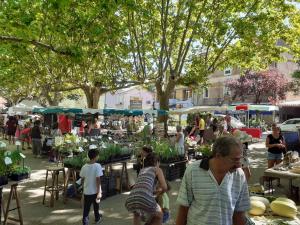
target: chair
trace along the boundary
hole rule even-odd
[[[54,167],[48,167],[46,170],[46,176],[44,190],[43,200],[43,204],[45,204],[46,194],[48,192],[50,192],[50,207],[53,207],[54,205],[54,195],[56,200],[60,199],[59,198],[59,191],[64,191],[65,189],[65,172],[64,167],[56,166],[52,166]],[[59,183],[59,174],[62,173],[63,177],[63,184]],[[48,185],[48,177],[51,176],[52,176],[52,181],[51,185]]]

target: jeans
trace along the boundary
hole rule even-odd
[[[97,194],[93,194],[95,195],[84,195],[84,203],[83,216],[83,220],[82,218],[83,225],[88,225],[89,221],[89,213],[91,205],[93,204],[95,219],[95,221],[98,221],[100,218],[101,217],[99,213],[99,203],[96,203]]]

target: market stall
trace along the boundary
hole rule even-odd
[[[264,175],[266,177],[270,177],[286,179],[289,181],[289,197],[294,198],[298,201],[299,200],[299,188],[293,186],[293,181],[300,178],[300,169],[298,169],[300,165],[298,162],[298,164],[294,164],[289,166],[282,163],[283,164],[276,165],[275,167],[265,170]],[[295,192],[294,189],[297,189],[298,191]]]
[[[7,114],[10,115],[26,115],[30,112],[31,112],[35,110],[39,110],[44,108],[38,103],[39,102],[28,100],[23,100],[23,101],[15,105],[16,106],[9,107]]]
[[[257,113],[264,114],[272,115],[273,119],[271,120],[274,121],[275,119],[275,112],[279,110],[280,109],[276,106],[272,105],[256,105],[246,104],[242,104],[240,105],[232,106],[228,106],[228,110],[233,111],[241,111],[245,112],[246,116],[246,123],[248,127],[247,128],[243,128],[239,129],[242,130],[246,132],[250,135],[255,138],[261,138],[262,136],[262,130],[260,126],[256,127],[250,127],[250,115],[256,115]]]

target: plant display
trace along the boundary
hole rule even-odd
[[[154,150],[155,153],[159,156],[161,161],[164,162],[166,162],[172,160],[177,160],[175,159],[179,157],[177,150],[172,146],[170,144],[167,140],[162,140],[158,141],[154,141],[152,142],[152,146]]]
[[[11,174],[22,175],[26,174],[30,174],[31,170],[31,168],[27,166],[22,167],[24,166],[22,166],[16,165],[12,167]]]
[[[22,160],[22,158],[20,154],[21,152],[21,150],[15,150],[10,153],[10,157],[12,161],[13,164],[20,164],[20,163]]]
[[[89,161],[88,157],[86,152],[83,152],[79,154],[70,158],[65,159],[64,161],[64,165],[67,167],[71,168],[75,168],[79,169],[85,164]]]
[[[211,156],[212,152],[212,148],[211,145],[200,145],[196,147],[195,151],[198,152],[202,154],[202,156],[207,157]]]
[[[5,156],[5,151],[1,150],[0,151],[0,176],[4,176],[6,173],[6,166],[4,162]]]

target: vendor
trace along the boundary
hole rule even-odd
[[[268,168],[271,168],[278,164],[282,162],[283,158],[283,153],[285,153],[286,149],[286,144],[284,138],[281,134],[280,129],[276,124],[272,124],[272,134],[269,134],[266,139],[266,146],[268,149]]]

